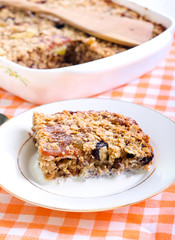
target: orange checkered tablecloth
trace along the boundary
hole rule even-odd
[[[54,240],[60,239],[63,240],[85,240],[89,239],[94,240],[123,240],[128,239],[151,240],[155,239],[166,240],[175,240],[175,183],[172,186],[155,196],[140,203],[125,207],[109,211],[93,213],[77,213],[63,212],[37,207],[16,198],[12,196],[0,188],[0,240],[8,239],[19,240],[47,240],[45,239]],[[96,96],[100,98],[120,99],[144,105],[153,109],[161,112],[175,121],[175,38],[170,52],[167,58],[163,61],[151,72],[132,82],[131,83]],[[22,112],[35,106],[0,89],[0,112],[4,113],[10,118]]]

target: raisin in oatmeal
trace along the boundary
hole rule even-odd
[[[46,179],[64,178],[76,176],[85,178],[114,175],[119,175],[125,170],[148,170],[154,156],[152,147],[149,142],[149,137],[144,133],[136,122],[136,121],[122,115],[106,111],[94,112],[96,111],[78,112],[63,111],[59,113],[49,115],[35,112],[33,116],[33,138],[38,149],[39,155],[38,163]]]
[[[14,8],[4,6],[0,6],[0,32],[1,36],[0,43],[0,56],[4,57],[16,63],[30,68],[45,69],[57,68],[67,66],[88,62],[106,57],[119,53],[128,49],[127,47],[105,41],[88,35],[65,24],[57,19],[50,16],[36,14],[29,11],[24,11]],[[143,20],[147,20],[137,13],[127,8],[118,5],[109,0],[81,0],[77,1],[67,0],[29,0],[36,3],[45,5],[49,7],[55,8],[61,5],[68,8],[73,8],[77,7],[81,8],[85,8],[90,11],[97,11],[112,15],[121,16]],[[163,32],[165,28],[158,24],[154,24],[154,28],[152,36],[153,38]]]

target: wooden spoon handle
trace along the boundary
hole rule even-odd
[[[69,9],[61,7],[57,8],[49,8],[41,4],[32,3],[25,0],[0,0],[1,4],[12,6],[22,9],[51,15],[57,17],[62,20],[66,23],[82,31],[101,39],[128,46],[134,46],[138,45],[147,41],[151,38],[153,29],[153,24],[145,21],[141,21],[136,19],[132,19],[125,17],[113,16],[105,14],[101,14],[89,12],[75,8],[76,9]]]

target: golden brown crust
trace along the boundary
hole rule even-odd
[[[33,120],[33,136],[40,155],[39,158],[39,163],[44,175],[47,179],[51,179],[62,176],[67,177],[76,175],[85,177],[115,174],[118,174],[122,172],[126,169],[147,169],[153,158],[153,150],[149,142],[149,137],[142,131],[137,123],[129,117],[125,117],[121,114],[111,113],[104,111],[97,112],[93,111],[81,112],[76,112],[62,111],[64,112],[49,115],[45,114],[34,113]]]

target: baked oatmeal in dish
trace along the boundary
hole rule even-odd
[[[154,153],[149,141],[149,137],[144,133],[135,120],[120,114],[112,113],[105,111],[86,111],[82,112],[80,111],[74,112],[63,110],[65,111],[53,114],[35,113],[33,115],[33,138],[39,153],[39,158],[38,160],[39,166],[43,173],[45,179],[50,180],[61,177],[66,178],[76,176],[85,178],[94,177],[118,175],[127,170],[149,170],[149,167],[152,163]]]
[[[50,69],[79,64],[103,58],[119,53],[128,49],[127,47],[112,43],[93,37],[65,24],[58,19],[53,17],[22,10],[15,8],[3,6],[1,4],[0,9],[0,56],[4,57],[23,66],[40,69]],[[50,7],[55,8],[61,6],[68,8],[84,8],[90,11],[99,12],[112,15],[123,16],[136,19],[145,20],[144,17],[129,9],[116,4],[109,0],[81,0],[77,1],[67,0],[30,0],[30,1]],[[162,33],[166,29],[161,25],[154,23],[154,29],[152,34],[152,38]]]

